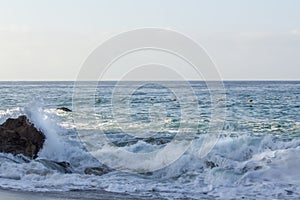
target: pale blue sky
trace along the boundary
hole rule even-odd
[[[93,49],[111,36],[120,32],[138,28],[151,27],[168,28],[179,31],[191,37],[204,46],[217,65],[223,79],[300,79],[300,0],[209,0],[205,1],[197,0],[192,1],[166,0],[108,0],[104,1],[96,0],[64,0],[60,1],[50,0],[39,1],[35,0],[19,0],[6,1],[2,0],[0,4],[0,80],[75,80],[82,63]]]

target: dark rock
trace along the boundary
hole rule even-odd
[[[93,175],[100,176],[102,175],[110,172],[113,171],[112,169],[104,165],[103,166],[97,167],[89,167],[84,170],[84,173],[89,175]]]
[[[213,169],[212,168],[218,167],[218,164],[215,163],[211,161],[206,161],[205,163],[207,168]]]
[[[294,192],[290,190],[286,190],[285,188],[285,190],[287,193],[287,195],[293,195]]]
[[[262,168],[264,167],[260,166],[258,166],[254,167],[255,172],[257,170],[263,169]]]
[[[73,111],[68,108],[64,107],[60,107],[58,108],[57,109],[57,110],[61,110],[67,112],[71,112]]]
[[[73,171],[72,167],[71,167],[70,163],[66,162],[58,162],[50,160],[42,159],[38,159],[40,160],[36,160],[36,161],[41,163],[48,168],[55,170],[62,173],[72,173]]]
[[[254,170],[255,171],[259,170],[263,168],[262,166],[251,166],[251,164],[244,166],[241,170],[242,173],[246,173],[246,172]]]
[[[153,172],[145,172],[143,173],[139,173],[146,176],[152,176],[153,174]]]
[[[96,103],[101,103],[102,102],[101,98],[97,98],[96,101]]]
[[[170,142],[173,138],[171,137],[164,137],[158,138],[150,137],[148,138],[143,138],[145,139],[141,138],[137,138],[140,140],[142,140],[147,143],[158,145],[162,145]]]
[[[0,126],[0,152],[11,153],[14,155],[22,154],[30,158],[36,158],[39,151],[43,146],[45,139],[45,137],[43,133],[35,128],[33,124],[29,122],[26,116],[20,116],[16,119],[8,118],[5,123]]]

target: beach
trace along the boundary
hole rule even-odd
[[[54,192],[34,192],[18,191],[6,190],[0,189],[0,199],[7,200],[41,200],[39,199],[48,200],[75,200],[79,199],[92,200],[108,200],[127,199],[131,200],[140,199],[150,199],[150,197],[135,197],[131,195],[121,194],[103,191],[82,191]]]

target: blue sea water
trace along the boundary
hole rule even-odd
[[[204,82],[190,82],[194,97],[179,88],[183,87],[181,82],[171,82],[166,88],[161,82],[121,82],[119,87],[124,91],[135,88],[128,98],[115,91],[116,82],[100,82],[96,90],[86,85],[86,91],[79,103],[81,113],[72,112],[68,113],[55,109],[63,106],[73,109],[74,82],[0,82],[0,124],[9,118],[25,114],[36,127],[44,132],[47,138],[38,158],[57,161],[67,161],[72,165],[73,173],[65,174],[57,170],[50,168],[38,161],[24,162],[17,157],[0,152],[0,188],[39,192],[41,191],[102,190],[137,195],[147,198],[159,198],[176,199],[189,198],[194,199],[211,198],[216,199],[247,198],[283,199],[300,198],[300,81],[229,81],[224,83],[226,99],[220,99],[225,112],[225,121],[219,129],[219,140],[211,151],[203,157],[199,156],[199,150],[204,139],[207,135],[214,107],[211,103],[210,91]],[[81,134],[94,137],[101,129],[112,144],[125,151],[138,154],[160,150],[173,140],[183,124],[186,132],[191,133],[195,136],[192,143],[183,155],[169,165],[149,173],[134,173],[122,170],[115,170],[102,176],[84,175],[84,168],[99,166],[99,162],[82,142]],[[124,157],[125,162],[133,166],[142,164],[129,157]],[[111,147],[100,142],[98,147],[102,152],[109,152]],[[185,108],[192,114],[188,117],[183,117]],[[197,110],[188,110],[197,103]],[[147,166],[152,166],[152,160],[147,160]],[[89,101],[93,102],[92,113],[90,106]],[[175,88],[180,92],[174,93]],[[81,117],[86,120],[78,121]]]

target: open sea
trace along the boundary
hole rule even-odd
[[[45,134],[46,140],[37,160],[26,162],[22,157],[0,152],[0,189],[16,192],[29,192],[38,194],[51,193],[67,199],[97,199],[97,193],[117,194],[124,198],[151,199],[300,199],[300,81],[224,81],[226,99],[221,99],[225,118],[217,133],[208,133],[214,107],[211,103],[210,93],[205,82],[189,82],[193,92],[193,96],[183,90],[175,95],[174,91],[180,91],[181,82],[172,82],[169,89],[158,82],[119,82],[122,91],[135,87],[129,98],[120,96],[115,91],[115,82],[100,82],[95,91],[86,84],[86,91],[92,90],[93,95],[88,91],[78,103],[80,113],[75,112],[73,102],[74,82],[0,82],[0,125],[10,118],[14,118],[25,114],[35,126]],[[136,155],[163,150],[181,130],[180,126],[184,126],[187,134],[193,135],[193,140],[185,151],[175,161],[153,171],[147,171],[147,167],[156,165],[157,160],[145,160],[146,163],[141,163],[131,157],[123,157],[121,162],[109,154],[110,148],[118,146],[118,150]],[[84,169],[110,163],[94,157],[99,153],[107,153],[107,159],[124,166],[125,161],[129,166],[138,168],[137,172],[122,170],[120,166],[101,176],[84,174]],[[101,131],[111,143],[99,142],[98,148],[89,148],[82,142],[84,137],[93,138]],[[200,156],[199,152],[205,138],[211,135],[218,135],[218,141],[206,156]],[[50,160],[70,163],[71,173],[65,173],[38,160]],[[64,112],[55,108],[66,107],[74,110],[74,112]],[[198,109],[188,110],[196,103]],[[87,102],[93,102],[92,113],[90,106]],[[74,190],[81,195],[73,195]],[[95,137],[93,145],[98,144]],[[189,111],[192,116],[187,117]],[[188,111],[183,113],[184,108]]]

